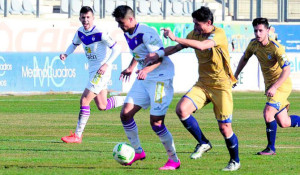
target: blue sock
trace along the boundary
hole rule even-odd
[[[277,128],[277,124],[276,120],[273,121],[269,123],[266,123],[266,131],[268,142],[268,147],[274,151],[275,151],[275,144],[276,136]]]
[[[294,115],[290,115],[291,121],[291,127],[299,127],[300,125],[300,116]]]
[[[200,128],[196,119],[191,115],[185,120],[181,121],[185,127],[194,137],[200,144],[207,144],[209,142],[203,134]]]
[[[233,134],[230,138],[226,138],[225,140],[227,148],[229,152],[231,160],[233,160],[238,163],[239,163],[240,159],[239,158],[238,140],[237,136],[233,133]]]

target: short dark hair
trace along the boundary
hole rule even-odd
[[[94,15],[94,13],[91,7],[87,6],[82,6],[81,11],[80,9],[80,14],[85,14],[89,12],[92,12]]]
[[[196,19],[197,21],[202,22],[207,22],[209,19],[213,25],[214,18],[213,15],[211,11],[208,7],[202,6],[201,7],[201,8],[197,10],[192,13],[192,17]]]
[[[119,6],[113,11],[112,16],[116,18],[120,18],[124,19],[127,14],[127,13],[131,13],[133,16],[133,9],[130,7],[126,5],[121,5]]]
[[[268,30],[270,26],[269,27],[268,19],[266,18],[257,18],[255,19],[254,19],[252,23],[253,27],[257,26],[261,24],[264,25]]]

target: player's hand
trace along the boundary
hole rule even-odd
[[[277,90],[278,89],[272,86],[267,90],[267,91],[265,95],[268,97],[273,97],[275,94]]]
[[[137,70],[136,73],[138,74],[137,77],[138,80],[145,80],[147,76],[148,71],[147,73],[147,71],[142,69],[143,70]]]
[[[237,85],[237,83],[234,83],[232,86],[232,88],[235,88]]]
[[[164,36],[165,38],[169,38],[173,41],[177,40],[176,39],[175,35],[174,35],[170,29],[162,28],[164,29],[160,29],[164,31]]]
[[[132,71],[133,70],[131,70],[127,68],[128,69],[123,70],[121,73],[119,80],[126,81],[124,82],[128,81],[129,82]]]
[[[150,53],[146,55],[144,62],[145,66],[147,66],[151,64],[153,64],[153,63],[158,61],[159,57],[157,53]]]
[[[98,73],[102,75],[105,73],[108,66],[105,62],[100,68],[99,67]]]
[[[67,54],[60,54],[60,59],[63,61],[65,61],[66,57],[67,59]]]

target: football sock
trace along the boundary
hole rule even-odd
[[[126,96],[111,96],[113,97],[109,97],[107,100],[107,103],[106,110],[112,109],[123,105],[125,100]]]
[[[191,115],[190,116],[183,120],[181,120],[181,121],[185,127],[194,137],[200,144],[207,144],[209,142],[204,135],[201,130],[196,119]]]
[[[226,145],[230,155],[230,158],[236,162],[239,163],[240,159],[239,161],[239,155],[238,140],[237,136],[233,133],[233,135],[231,137],[227,138],[225,138]]]
[[[268,146],[271,150],[275,151],[275,143],[276,137],[277,127],[277,123],[275,119],[274,121],[267,123],[266,124],[266,131],[268,142]]]
[[[290,115],[291,121],[291,127],[299,127],[300,125],[300,116],[294,115]]]
[[[175,147],[174,142],[172,136],[172,135],[165,126],[163,123],[162,125],[158,126],[152,126],[153,131],[155,131],[155,132],[159,137],[166,150],[169,157],[169,159],[174,160],[172,161],[178,162],[178,158],[177,156]]]
[[[78,120],[77,126],[75,132],[75,133],[77,136],[81,137],[82,134],[89,118],[90,114],[90,106],[81,106],[80,109]]]
[[[131,144],[135,150],[136,153],[141,153],[142,151],[141,144],[140,146],[140,141],[138,135],[138,129],[136,124],[133,118],[131,119],[126,121],[122,121],[123,127],[127,136],[127,137],[129,140]]]

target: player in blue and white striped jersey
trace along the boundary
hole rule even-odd
[[[65,60],[67,56],[74,52],[74,51],[78,45],[82,44],[86,56],[88,60],[89,68],[89,81],[82,95],[80,102],[80,109],[77,127],[75,133],[61,138],[63,142],[70,143],[81,143],[82,139],[82,134],[87,122],[90,115],[90,107],[89,105],[93,98],[99,110],[106,110],[114,108],[123,105],[124,103],[125,96],[114,96],[107,99],[107,84],[110,79],[111,75],[111,69],[113,61],[117,58],[120,53],[120,48],[107,32],[98,28],[93,24],[94,18],[93,10],[87,6],[83,6],[80,11],[80,15],[79,19],[83,25],[77,31],[74,37],[73,42],[68,48],[66,52],[60,55],[60,60]]]
[[[126,80],[131,74],[136,65],[138,65],[138,76],[127,95],[123,108],[120,115],[125,132],[128,138],[135,150],[135,156],[133,160],[125,165],[130,165],[135,161],[144,159],[146,155],[141,146],[138,135],[138,129],[133,116],[142,108],[147,109],[150,105],[150,123],[154,132],[158,135],[167,152],[169,158],[166,164],[159,169],[164,170],[168,170],[180,168],[180,161],[177,156],[172,135],[168,130],[164,124],[164,120],[168,107],[172,100],[174,91],[173,86],[174,66],[170,59],[164,55],[164,50],[162,42],[157,33],[154,29],[143,24],[137,23],[133,15],[133,10],[128,6],[121,5],[116,8],[112,14],[118,23],[120,28],[124,31],[124,34],[130,49],[133,56],[132,60],[128,68],[121,73],[120,79]],[[144,65],[144,59],[151,57],[155,57],[161,61],[148,65]]]

